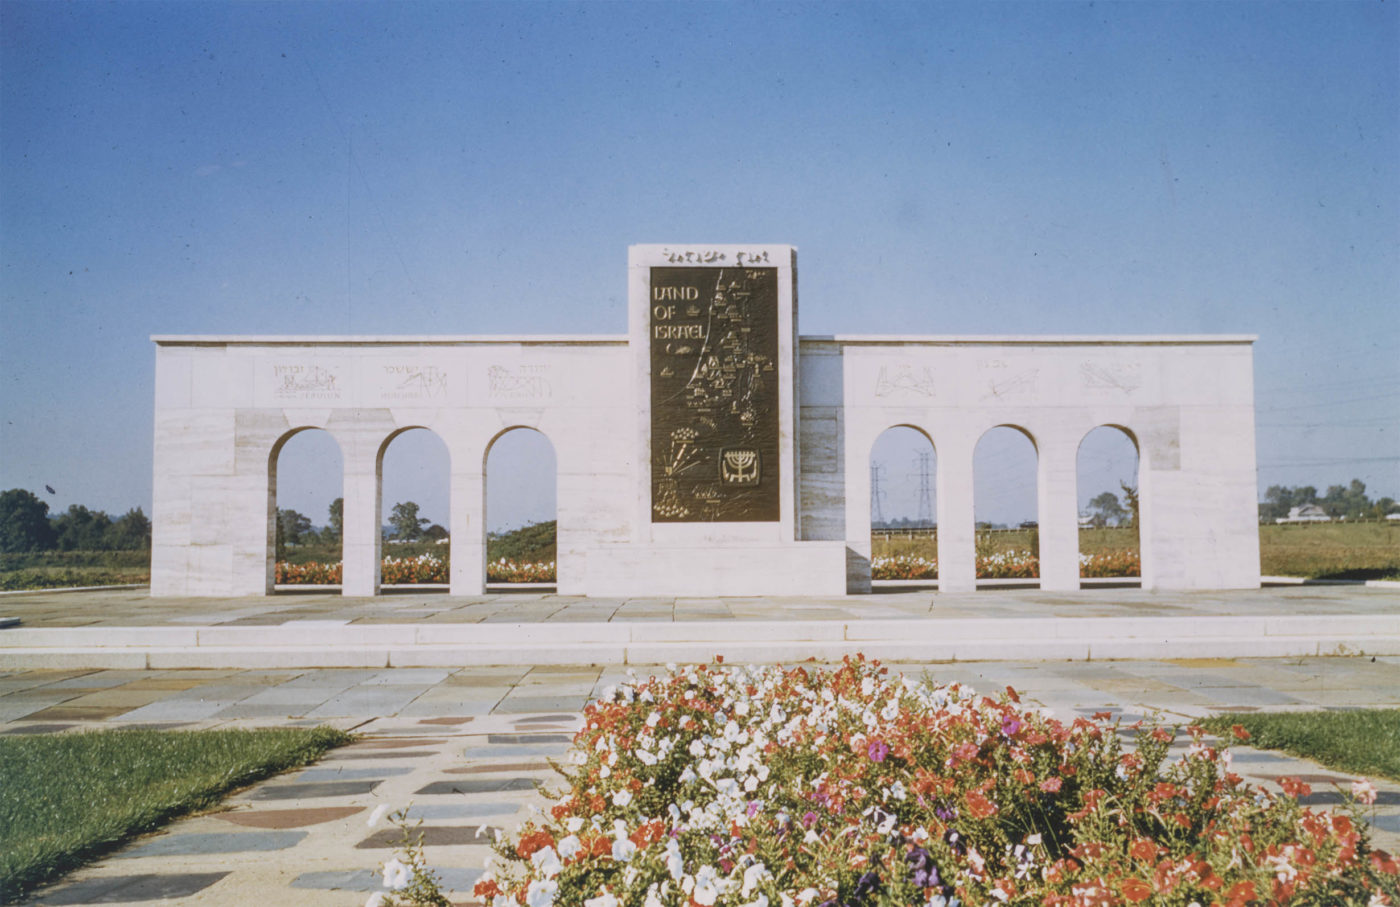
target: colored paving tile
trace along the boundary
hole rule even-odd
[[[274,851],[293,847],[308,835],[305,831],[275,830],[277,831],[170,834],[114,855],[118,859],[127,859],[151,857]]]
[[[382,876],[378,871],[365,869],[343,871],[323,871],[303,873],[290,882],[291,888],[319,890],[337,890],[361,892],[369,892],[383,889]],[[470,891],[484,870],[455,867],[438,868],[430,866],[430,870],[436,874],[445,890],[452,891]]]
[[[571,735],[551,734],[488,734],[488,744],[538,744],[569,743],[572,739]]]
[[[368,760],[407,759],[427,757],[437,755],[436,751],[430,750],[386,750],[378,752],[346,753],[334,753],[326,757],[321,761],[328,762]]]
[[[568,744],[558,744],[534,745],[493,745],[470,747],[462,750],[462,755],[468,759],[489,759],[511,757],[532,757],[562,755],[567,752]]]
[[[464,724],[474,720],[473,716],[442,716],[438,717],[421,719],[418,723],[422,725],[439,725],[454,726]]]
[[[296,809],[276,809],[232,811],[214,814],[214,818],[247,827],[270,829],[281,829],[296,828],[336,821],[364,811],[364,806],[344,806]]]
[[[414,794],[425,795],[473,794],[480,793],[494,793],[512,791],[532,791],[536,789],[537,781],[530,778],[517,777],[502,779],[489,779],[454,781],[440,781],[431,783],[417,790]]]
[[[42,894],[33,902],[48,905],[68,905],[110,903],[124,903],[186,897],[197,894],[227,876],[228,872],[204,873],[141,874],[85,879]]]
[[[1328,806],[1341,804],[1348,799],[1341,791],[1320,791],[1297,798],[1300,804],[1306,806]],[[1395,806],[1400,805],[1400,792],[1379,791],[1375,803],[1379,806]]]
[[[444,774],[473,774],[503,772],[518,772],[548,770],[553,767],[547,762],[538,761],[536,762],[519,762],[496,764],[492,763],[480,764],[472,764],[443,769]]]
[[[1371,825],[1388,832],[1400,833],[1400,814],[1388,814],[1373,817],[1369,819]]]
[[[252,800],[272,800],[305,799],[352,796],[371,793],[383,781],[376,779],[365,780],[335,781],[304,783],[285,783],[271,784],[253,791],[247,796]]]
[[[316,782],[394,777],[411,773],[415,768],[407,766],[381,766],[372,768],[361,768],[345,769],[334,767],[309,768],[294,776],[293,782]]]
[[[31,725],[27,724],[18,726],[0,731],[0,735],[39,734],[58,733],[76,726],[72,724],[66,723],[61,724],[53,723],[38,723]]]
[[[413,831],[412,835],[416,837],[421,834],[421,844],[434,846],[490,845],[497,833],[504,830],[496,826],[482,825],[448,826],[438,825],[426,825]],[[387,828],[379,831],[356,844],[356,849],[387,849],[400,847],[404,841],[405,830],[397,828]]]
[[[436,738],[419,737],[415,738],[392,738],[363,740],[346,747],[344,751],[354,751],[364,749],[392,749],[441,744],[447,742],[445,738]]]
[[[499,801],[473,803],[469,802],[422,804],[411,804],[407,809],[407,817],[409,821],[426,820],[452,820],[513,815],[522,808],[521,802]]]
[[[130,707],[100,706],[78,707],[63,705],[43,709],[28,714],[27,718],[37,721],[102,721],[131,711]]]

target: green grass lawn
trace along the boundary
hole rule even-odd
[[[1338,712],[1229,713],[1202,720],[1201,725],[1216,734],[1232,740],[1231,726],[1242,725],[1252,736],[1247,745],[1265,749],[1271,749],[1310,759],[1334,770],[1400,781],[1400,709],[1373,709]]]
[[[1332,523],[1260,526],[1261,568],[1264,575],[1300,576],[1309,578],[1362,580],[1381,579],[1400,579],[1400,521],[1364,523]]]
[[[349,742],[349,734],[323,727],[192,731],[120,730],[48,735],[17,735],[0,737],[0,893],[0,902],[16,899],[25,892],[104,853],[133,836],[154,829],[182,815],[213,806],[233,790],[285,770],[310,763],[331,748]]]

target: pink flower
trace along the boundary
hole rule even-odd
[[[869,758],[878,763],[883,762],[890,752],[890,748],[884,741],[876,740],[869,745],[867,752]]]
[[[1377,791],[1373,784],[1367,779],[1363,778],[1352,783],[1351,788],[1351,792],[1354,798],[1359,802],[1366,805],[1374,804],[1377,798]]]

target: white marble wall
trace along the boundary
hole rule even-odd
[[[781,430],[782,520],[773,523],[652,524],[650,510],[645,322],[633,312],[631,337],[157,337],[152,595],[256,595],[271,592],[276,451],[298,429],[324,428],[340,445],[344,465],[345,595],[373,595],[379,591],[382,456],[390,439],[408,428],[429,428],[445,441],[451,460],[452,593],[479,594],[485,579],[485,457],[497,436],[514,427],[536,428],[549,439],[557,456],[559,592],[601,595],[839,594],[870,589],[870,451],[878,435],[894,425],[913,425],[935,445],[940,586],[947,591],[975,589],[972,453],[984,432],[998,425],[1014,425],[1029,436],[1037,449],[1042,588],[1078,589],[1077,452],[1084,435],[1101,424],[1123,427],[1139,447],[1143,586],[1166,589],[1255,587],[1259,584],[1251,337],[796,337],[795,259],[791,247],[769,246],[770,263],[781,267],[791,312],[782,321]],[[645,295],[645,271],[675,247],[633,247],[631,262],[633,309]]]

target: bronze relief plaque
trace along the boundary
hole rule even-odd
[[[650,269],[649,329],[651,376],[651,473],[653,522],[759,522],[780,520],[779,473],[778,279],[777,268],[711,267],[654,267]]]

